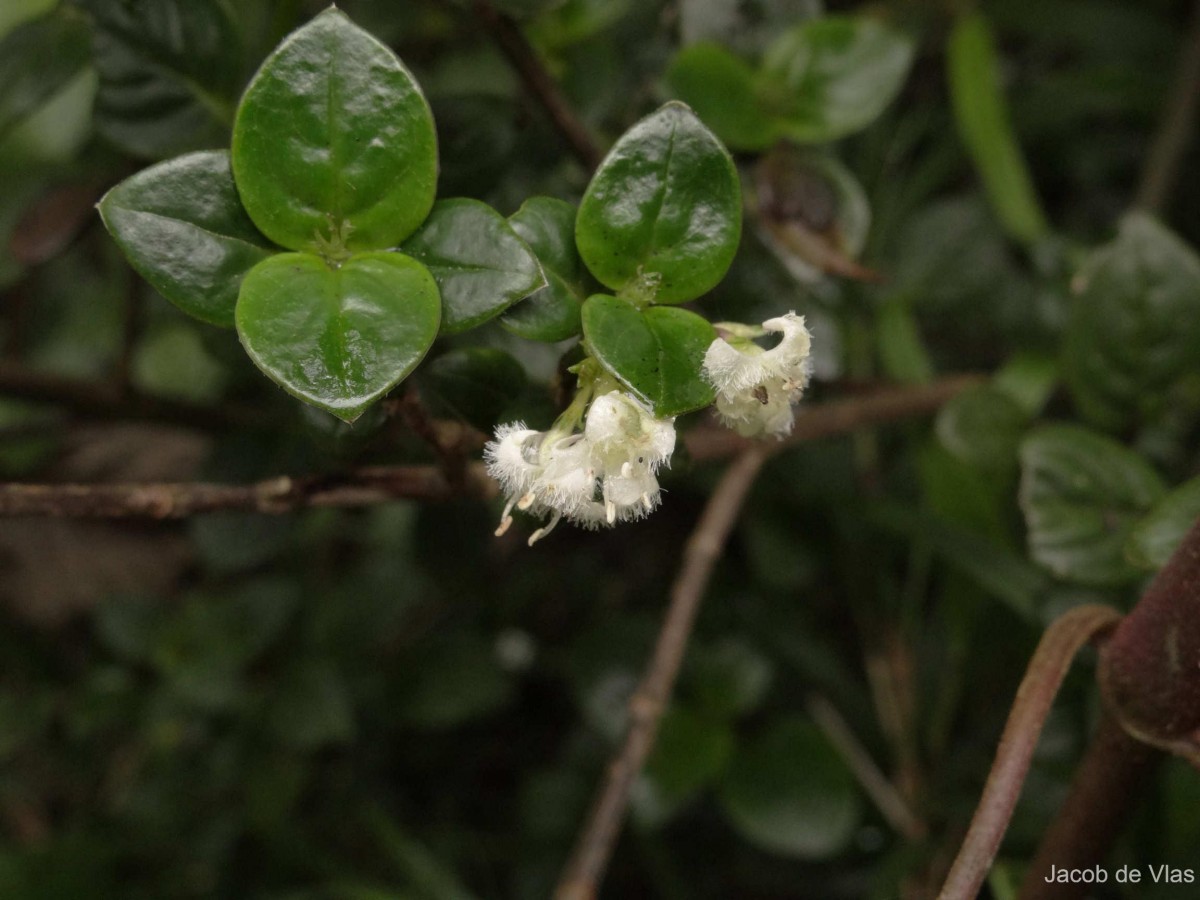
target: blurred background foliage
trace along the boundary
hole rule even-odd
[[[520,24],[586,124],[606,143],[669,96],[685,98],[735,149],[754,211],[730,275],[700,306],[714,317],[754,321],[795,308],[816,332],[817,376],[809,402],[968,370],[989,376],[929,421],[800,446],[776,457],[760,480],[713,585],[603,896],[629,899],[925,897],[945,868],[976,800],[1016,684],[1044,623],[1073,604],[1099,600],[1126,607],[1199,510],[1200,346],[1199,148],[1192,145],[1150,215],[1125,215],[1147,179],[1152,136],[1167,126],[1174,61],[1187,44],[1192,4],[1173,0],[822,3],[818,0],[493,0]],[[681,546],[718,471],[680,459],[664,480],[670,499],[651,520],[606,534],[560,531],[536,549],[491,537],[496,511],[472,501],[269,516],[218,513],[175,526],[5,520],[0,527],[0,895],[7,897],[443,900],[547,897],[625,718],[625,703],[651,648]],[[247,79],[272,45],[322,6],[306,0],[3,0],[0,24],[0,475],[40,481],[245,480],[429,456],[406,428],[375,414],[353,429],[291,402],[252,369],[230,333],[187,320],[128,270],[91,208],[104,190],[151,160],[227,143],[232,109]],[[533,193],[576,200],[588,177],[504,59],[469,2],[344,0],[345,12],[398,50],[428,92],[442,140],[441,196],[478,196],[508,214]],[[561,347],[533,345],[493,326],[439,345],[416,379],[432,410],[484,429],[516,415],[548,423]],[[1086,665],[1074,674],[1052,719],[989,891],[1005,900],[1061,796],[1099,709]],[[32,402],[28,373],[51,373],[115,391],[255,410],[252,425],[220,430],[118,421],[87,405]],[[1177,765],[1165,769],[1117,851],[1121,862],[1193,864],[1200,837],[1200,779]],[[839,736],[849,733],[885,773],[908,818],[882,814]],[[1182,897],[1181,888],[1141,886],[1134,897]]]

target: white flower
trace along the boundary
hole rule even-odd
[[[616,390],[593,399],[587,413],[583,432],[530,431],[520,422],[498,427],[494,439],[485,446],[484,456],[489,474],[500,483],[507,500],[496,535],[503,535],[511,525],[513,508],[550,519],[529,538],[530,545],[550,533],[563,518],[581,527],[593,529],[645,516],[659,504],[661,491],[655,473],[669,461],[676,440],[673,420],[657,420],[647,408],[625,393]]]
[[[704,376],[717,389],[716,409],[724,423],[748,438],[770,434],[780,438],[791,432],[794,418],[791,406],[800,399],[811,374],[811,338],[802,317],[790,312],[784,316],[766,320],[760,329],[734,324],[719,326],[733,341],[719,337],[708,347],[703,364]],[[755,345],[750,338],[766,332],[781,333],[782,337],[776,346],[768,350]]]
[[[613,391],[594,399],[587,415],[585,433],[592,446],[594,463],[602,479],[601,492],[607,524],[640,518],[653,510],[659,504],[661,493],[656,474],[661,465],[668,464],[675,445],[674,419],[658,419],[633,397],[620,391]]]

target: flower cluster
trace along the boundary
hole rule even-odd
[[[591,399],[581,434],[570,421],[544,432],[527,429],[522,422],[503,425],[496,430],[495,439],[486,445],[484,455],[489,474],[499,482],[508,499],[496,535],[502,535],[511,524],[513,508],[550,520],[529,537],[530,545],[545,536],[563,519],[590,529],[640,518],[652,511],[660,502],[660,489],[656,475],[661,466],[668,464],[675,445],[674,419],[656,419],[649,410],[630,395],[616,389]]]
[[[802,317],[790,312],[786,315],[765,321],[760,328],[736,323],[721,323],[716,328],[725,335],[716,339],[707,350],[703,364],[703,374],[717,390],[715,405],[719,416],[726,425],[746,437],[773,436],[781,438],[790,433],[794,420],[792,405],[799,400],[808,383],[811,372],[810,352],[811,338]],[[782,334],[779,344],[770,349],[763,349],[752,340],[768,332]]]

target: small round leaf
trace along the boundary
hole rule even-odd
[[[705,353],[716,337],[715,329],[707,320],[688,310],[660,307],[642,310],[627,300],[605,295],[595,295],[584,304],[582,314],[585,341],[591,353],[605,369],[650,406],[658,417],[671,417],[709,405],[714,399],[714,390],[702,376],[701,371]]]
[[[286,39],[265,62],[249,86],[237,112],[233,137],[233,165],[238,187],[250,216],[264,233],[283,246],[298,250],[347,249],[357,251],[394,247],[417,228],[431,209],[436,189],[437,151],[432,113],[415,80],[393,52],[332,7]]]
[[[1160,500],[1132,530],[1126,549],[1126,556],[1135,564],[1150,569],[1163,567],[1178,547],[1187,533],[1200,517],[1200,478],[1193,478]]]
[[[318,257],[299,253],[279,254],[257,265],[244,279],[236,310],[238,333],[247,352],[259,368],[292,395],[352,422],[372,403],[405,378],[420,361],[437,335],[441,304],[433,277],[419,262],[398,253],[378,252],[355,256],[335,270]]]
[[[724,142],[737,149],[753,151],[768,148],[778,138],[778,129],[763,109],[759,99],[756,73],[748,64],[717,43],[701,42],[685,48],[676,55],[666,75],[667,84],[675,95],[692,107],[696,113]]]
[[[686,105],[672,101],[634,126],[612,148],[586,190],[577,216],[576,239],[580,255],[593,274],[605,285],[615,290],[630,287],[659,303],[678,303],[697,298],[720,282],[735,255],[741,232],[740,182],[732,160],[720,142]]]
[[[587,275],[575,245],[574,236],[576,208],[568,202],[549,197],[535,197],[528,200],[509,219],[512,228],[526,243],[538,258],[547,281],[547,285],[507,312],[499,322],[508,330],[527,339],[548,342],[557,342],[578,335],[581,329],[580,308],[589,293]]]
[[[546,282],[536,257],[502,216],[484,203],[471,199],[453,199],[438,202],[420,229],[405,244],[402,250],[427,266],[437,282],[442,300],[442,332],[449,334],[458,333],[477,326],[499,314],[516,302],[545,286]]]
[[[827,16],[804,23],[782,34],[766,52],[763,63],[762,94],[786,135],[802,143],[828,142],[859,130],[874,120],[900,91],[914,57],[914,44],[908,37],[876,21],[859,17]]]
[[[1047,425],[1032,433],[1020,446],[1022,477],[1019,500],[1027,522],[1030,556],[1061,578],[1095,586],[1119,585],[1137,579],[1142,574],[1125,559],[1124,550],[1132,530],[1142,517],[1166,492],[1157,473],[1138,454],[1111,439],[1084,428],[1068,425]]]
[[[228,151],[207,151],[187,155],[141,171],[113,188],[99,203],[100,217],[135,269],[167,299],[191,316],[222,327],[233,327],[235,306],[242,279],[248,270],[274,252],[268,240],[260,234],[243,209],[232,176]]]
[[[736,754],[720,794],[722,805],[737,830],[752,843],[770,852],[801,858],[826,858],[842,850],[852,837],[861,815],[861,804],[853,777],[832,746],[815,726],[800,718],[782,720]]]

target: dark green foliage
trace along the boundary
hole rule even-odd
[[[1021,673],[1048,619],[1081,602],[1130,605],[1200,512],[1200,192],[1195,135],[1162,208],[1129,214],[1187,27],[1187,4],[1125,0],[996,0],[952,16],[961,4],[822,4],[809,0],[501,0],[608,159],[593,180],[465,3],[351,0],[339,4],[202,0],[0,0],[0,478],[52,483],[197,481],[241,484],[290,475],[334,491],[353,468],[477,464],[482,433],[515,419],[545,429],[562,409],[583,351],[686,435],[661,475],[664,505],[645,521],[593,533],[562,526],[535,547],[492,534],[501,504],[469,497],[422,505],[354,495],[365,507],[218,513],[181,523],[2,520],[0,532],[0,898],[109,900],[457,900],[548,897],[624,727],[684,549],[724,464],[704,457],[712,390],[699,373],[717,319],[755,323],[794,310],[813,327],[815,374],[805,405],[852,401],[886,382],[919,385],[965,371],[981,378],[933,415],[798,444],[766,465],[719,562],[600,898],[879,900],[925,894],[973,809]],[[1060,696],[985,899],[1021,876],[1082,755],[1099,707],[1087,655]],[[1110,862],[1195,867],[1200,791],[1194,769],[1173,764],[1149,785]],[[866,793],[835,734],[839,722],[920,819],[928,838],[905,839]],[[157,408],[140,394],[229,412],[181,427],[139,421]],[[10,373],[48,375],[90,389],[56,404]],[[434,421],[444,461],[402,414],[411,387]],[[831,254],[875,272],[878,282],[829,273]],[[1137,900],[1182,900],[1187,887],[1145,885]]]

